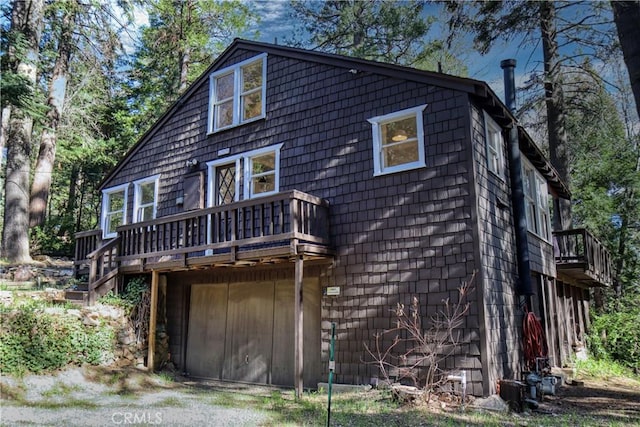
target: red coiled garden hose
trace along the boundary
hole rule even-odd
[[[536,369],[536,358],[547,358],[548,349],[542,326],[540,322],[532,311],[527,311],[523,321],[523,347],[526,366],[531,370]]]

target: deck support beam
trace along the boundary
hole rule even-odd
[[[160,275],[158,271],[152,271],[152,273],[150,303],[149,328],[148,329],[148,348],[147,367],[148,371],[153,372],[154,368],[155,350],[155,343],[157,316],[158,287],[159,283],[159,277]]]
[[[295,290],[294,327],[295,331],[294,336],[295,353],[294,382],[296,399],[301,398],[303,391],[304,384],[303,377],[303,358],[304,350],[303,346],[304,338],[303,299],[303,271],[304,261],[302,255],[297,255],[295,263]]]

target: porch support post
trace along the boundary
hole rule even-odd
[[[159,271],[152,271],[152,273],[150,303],[150,312],[148,334],[148,346],[147,369],[153,373],[154,367],[155,345],[155,341],[157,317],[157,307],[158,293],[159,275]]]
[[[302,396],[304,383],[303,382],[303,332],[303,265],[304,263],[302,255],[297,255],[295,262],[295,306],[294,311],[295,315],[294,324],[295,331],[294,335],[295,347],[294,383],[296,400]]]
[[[557,334],[557,320],[558,316],[557,311],[557,295],[555,289],[555,279],[544,277],[544,287],[546,291],[546,297],[549,310],[548,322],[549,324],[549,331],[547,337],[547,341],[549,348],[549,354],[553,357],[552,366],[562,366],[560,354],[557,348],[558,339]]]

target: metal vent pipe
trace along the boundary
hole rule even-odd
[[[518,129],[517,122],[514,121],[508,130],[509,163],[511,180],[515,235],[519,278],[517,288],[518,293],[523,296],[533,295],[531,279],[530,260],[528,244],[528,235],[526,217],[526,210],[522,172],[522,164],[519,143]],[[505,103],[514,116],[516,109],[516,96],[514,70],[517,62],[514,58],[501,61],[500,65],[504,72]]]

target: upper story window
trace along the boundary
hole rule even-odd
[[[113,187],[103,190],[101,224],[103,232],[103,238],[112,238],[117,235],[116,228],[121,225],[126,224],[126,217],[129,183]]]
[[[550,219],[548,203],[548,189],[546,180],[544,178],[525,157],[522,157],[522,171],[526,210],[527,227],[529,231],[548,241],[550,240]]]
[[[158,186],[160,175],[153,176],[141,179],[134,182],[134,210],[133,221],[135,222],[148,221],[156,218],[158,193]]]
[[[484,111],[485,131],[487,165],[489,170],[500,178],[504,178],[503,136],[501,127]]]
[[[372,125],[373,139],[374,176],[418,168],[426,166],[425,160],[423,114],[427,104],[382,116],[375,117],[368,120]]]
[[[214,73],[210,77],[210,95],[208,132],[214,132],[265,117],[266,73],[266,54],[262,54]]]

